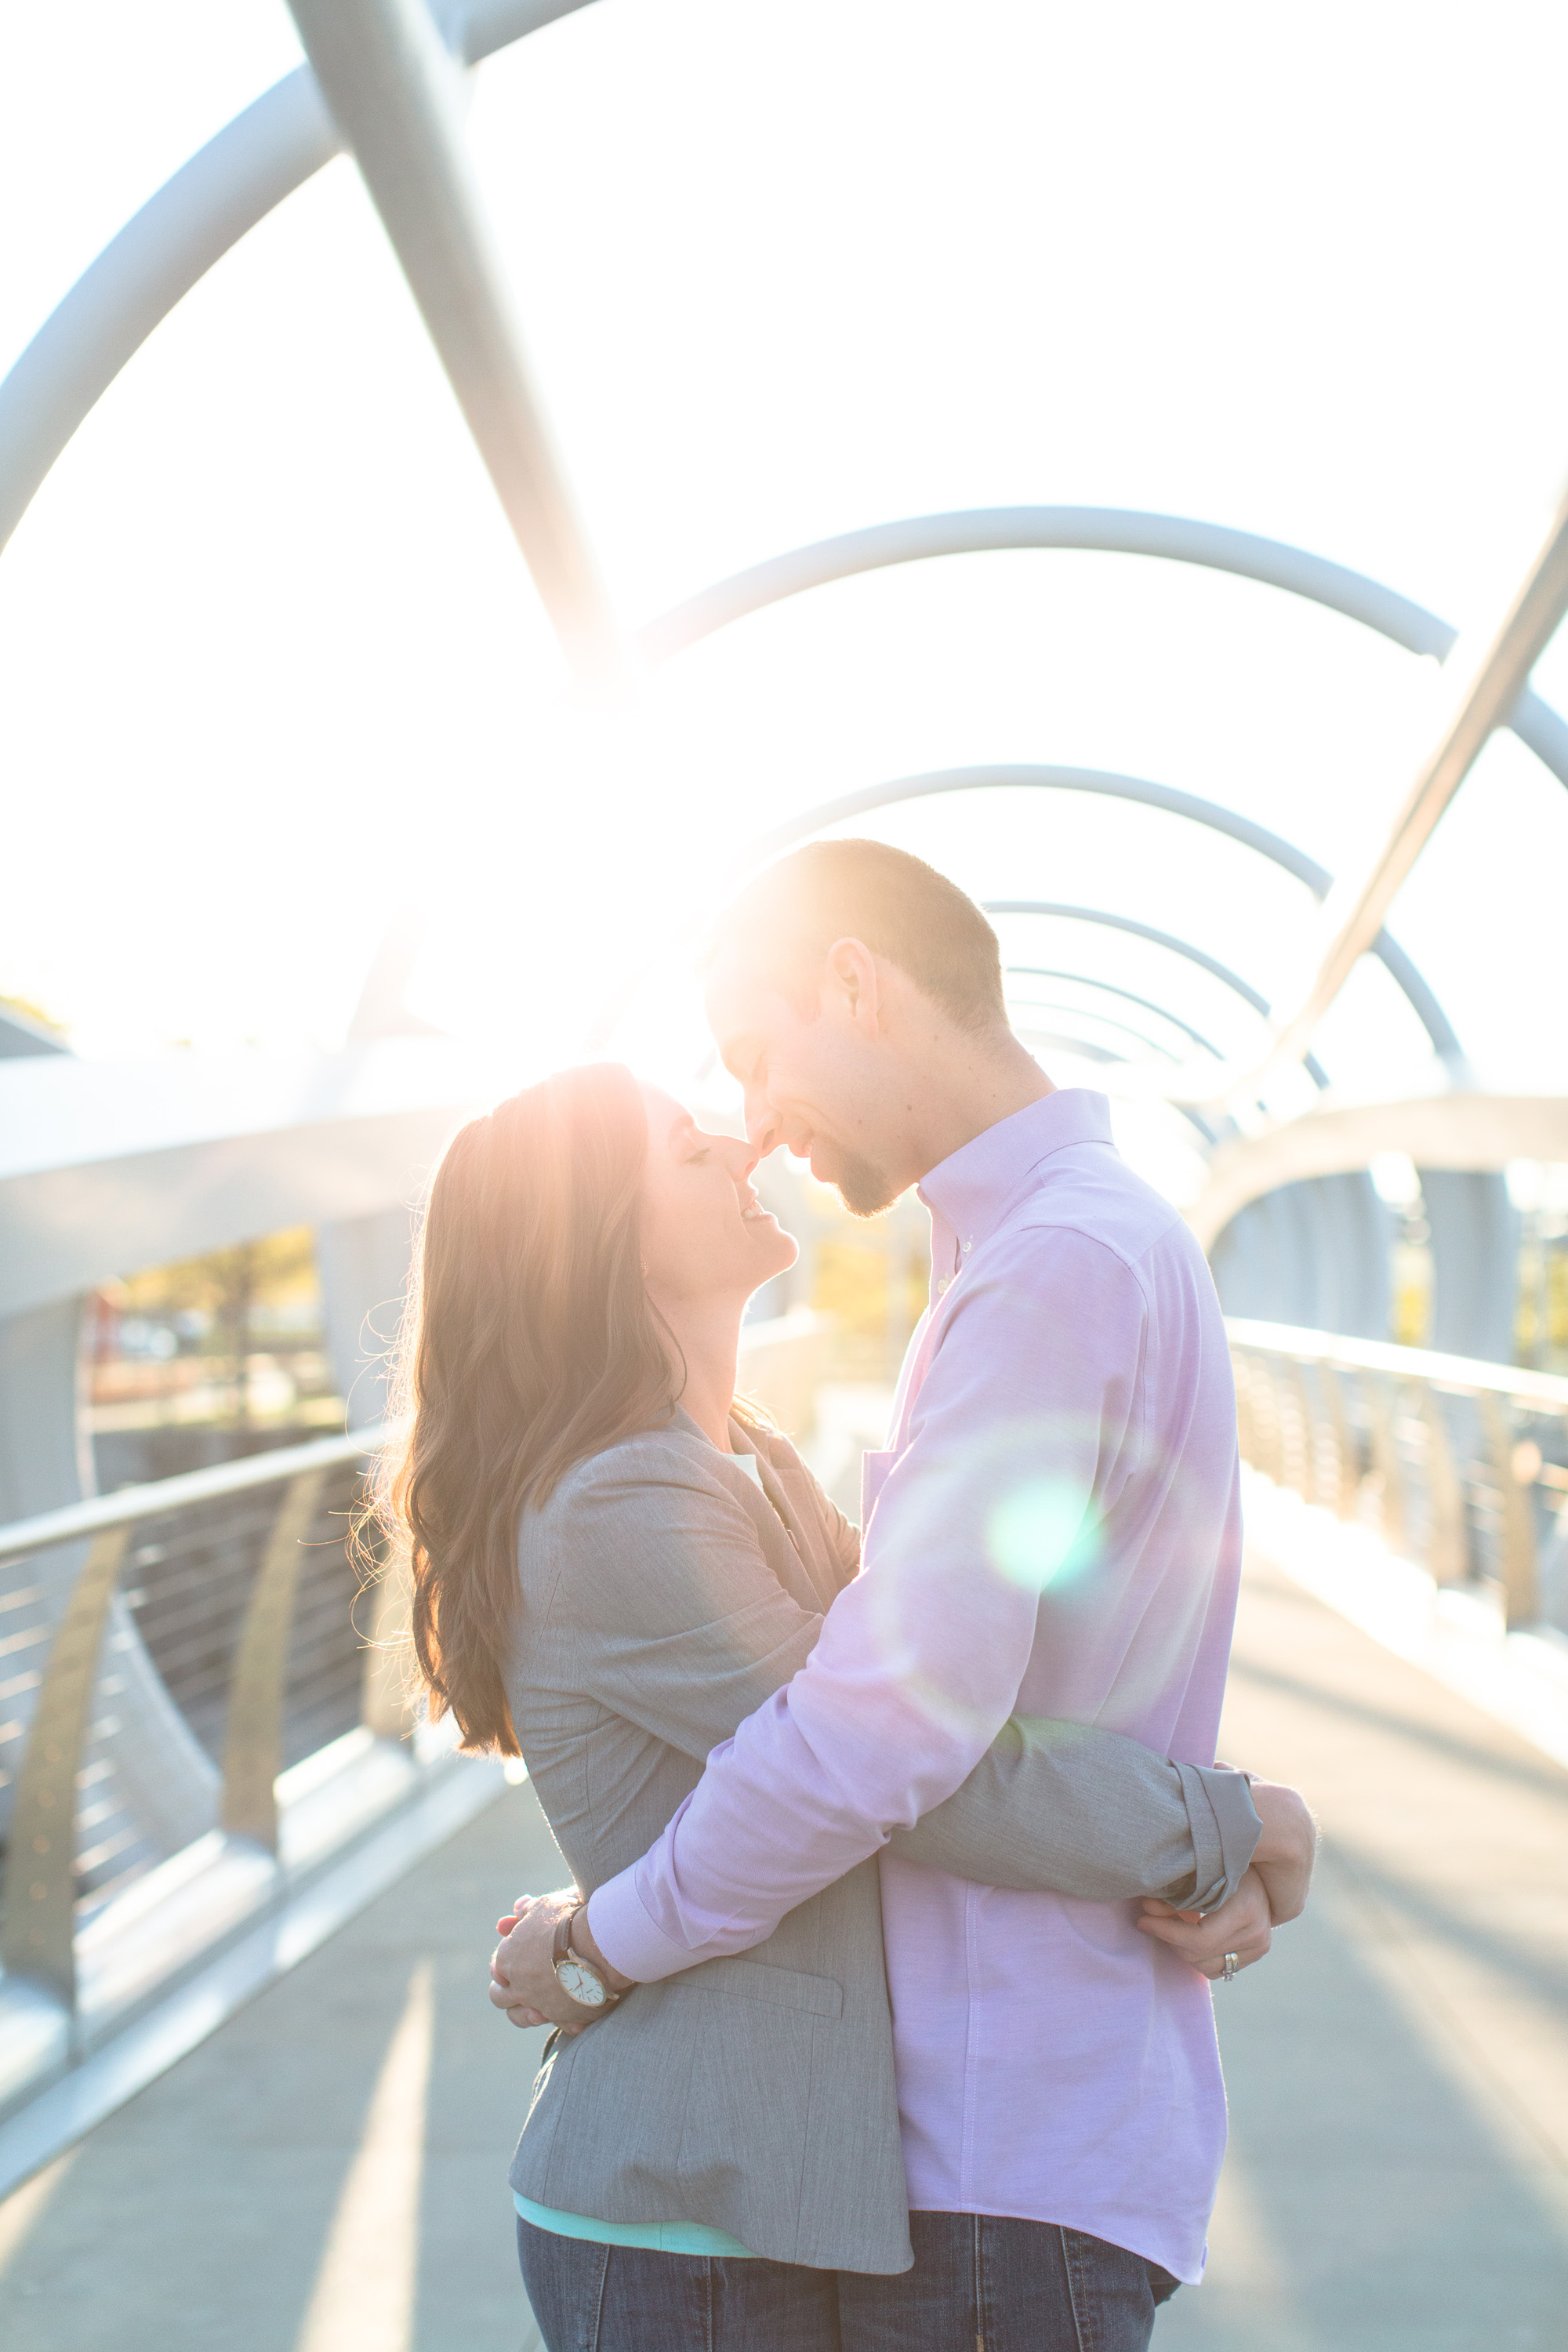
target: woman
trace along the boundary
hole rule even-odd
[[[433,1715],[453,1711],[468,1748],[522,1755],[559,1844],[584,1894],[639,1856],[696,1784],[707,1755],[805,1663],[833,1597],[858,1571],[858,1540],[783,1437],[733,1394],[745,1302],[797,1254],[750,1187],[754,1155],[742,1141],[702,1133],[678,1104],[610,1065],[562,1072],[460,1131],[431,1185],[405,1360],[408,1439],[388,1481],[386,1509],[413,1547],[415,1643]],[[792,1912],[766,1942],[606,2003],[600,2023],[550,2044],[511,2171],[523,2277],[550,2352],[681,2352],[692,2346],[816,2352],[855,2341],[849,2297],[841,2320],[837,2273],[874,2279],[910,2263],[876,1870],[869,1862]],[[1258,1832],[1236,1833],[1237,1780],[1168,1764],[1112,1733],[1015,1720],[963,1789],[897,1841],[910,1857],[998,1885],[1045,1886],[1101,1901],[1158,1895],[1207,1910],[1235,1888]],[[1267,1948],[1268,1927],[1227,1940],[1247,1958]]]

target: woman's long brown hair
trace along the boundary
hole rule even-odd
[[[519,1754],[503,1674],[519,1635],[518,1523],[525,1505],[544,1500],[573,1465],[636,1432],[668,1422],[679,1390],[664,1328],[647,1295],[641,1270],[639,1202],[647,1151],[647,1113],[636,1080],[625,1066],[605,1064],[569,1068],[520,1093],[461,1129],[447,1149],[429,1187],[400,1349],[395,1397],[407,1429],[382,1465],[377,1511],[387,1532],[412,1552],[412,1640],[433,1720],[451,1710],[467,1748]]]

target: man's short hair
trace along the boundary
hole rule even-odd
[[[875,840],[851,839],[810,844],[784,857],[750,884],[720,917],[710,938],[708,961],[732,945],[792,996],[816,989],[827,951],[841,938],[854,938],[898,967],[959,1026],[976,1032],[1006,1022],[998,940],[979,907],[950,880],[921,859]]]

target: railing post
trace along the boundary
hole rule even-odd
[[[1319,1479],[1317,1457],[1317,1418],[1302,1362],[1292,1357],[1286,1370],[1286,1385],[1291,1412],[1296,1423],[1296,1471],[1290,1481],[1306,1503],[1312,1506],[1319,1500]]]
[[[1476,1399],[1500,1499],[1506,1622],[1510,1631],[1536,1624],[1540,1612],[1538,1547],[1532,1505],[1513,1472],[1515,1433],[1503,1399],[1494,1393],[1478,1391]]]
[[[1255,1467],[1257,1439],[1251,1393],[1251,1367],[1245,1350],[1233,1347],[1231,1350],[1233,1376],[1237,1397],[1238,1449],[1241,1460]]]
[[[1345,1406],[1342,1375],[1338,1368],[1326,1360],[1318,1367],[1318,1377],[1324,1399],[1334,1456],[1334,1491],[1332,1507],[1340,1520],[1353,1519],[1360,1484],[1360,1465]]]
[[[402,1739],[415,1721],[410,1670],[410,1570],[405,1548],[401,1545],[386,1549],[374,1589],[362,1691],[362,1715],[364,1724],[379,1738]]]
[[[76,2000],[75,1934],[75,1798],[109,1609],[127,1541],[126,1528],[107,1530],[92,1540],[53,1640],[16,1790],[0,1934],[0,1961],[8,1973],[42,1981],[74,2012]]]
[[[1375,1373],[1366,1374],[1363,1393],[1367,1396],[1371,1423],[1373,1462],[1380,1480],[1380,1533],[1391,1550],[1403,1556],[1408,1544],[1408,1517],[1405,1469],[1398,1454],[1394,1426],[1399,1387],[1397,1377]]]
[[[1426,1440],[1426,1471],[1429,1522],[1429,1553],[1427,1565],[1436,1581],[1442,1585],[1464,1580],[1469,1570],[1463,1489],[1455,1459],[1449,1431],[1439,1398],[1428,1383],[1421,1383],[1420,1407]]]
[[[1253,1432],[1255,1439],[1254,1466],[1278,1485],[1284,1484],[1284,1444],[1279,1404],[1279,1386],[1270,1358],[1262,1351],[1251,1351],[1248,1361]]]
[[[232,1671],[224,1755],[221,1823],[226,1832],[252,1839],[274,1853],[278,1845],[278,1816],[274,1783],[281,1769],[282,1725],[288,1653],[300,1561],[300,1546],[316,1517],[327,1472],[316,1469],[296,1476],[286,1486],[249,1600]]]

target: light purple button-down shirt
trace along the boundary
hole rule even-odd
[[[994,1126],[932,1171],[920,1190],[933,1219],[932,1301],[906,1357],[888,1452],[867,1456],[862,1573],[834,1602],[809,1663],[710,1759],[703,1779],[644,1860],[594,1894],[589,1923],[610,1961],[642,1981],[755,1944],[786,1914],[953,1792],[1014,1710],[1103,1724],[1183,1762],[1213,1763],[1240,1561],[1237,1422],[1226,1339],[1205,1258],[1182,1220],[1115,1152],[1103,1096],[1060,1090]],[[1092,2232],[1195,2281],[1225,2140],[1225,2103],[1207,1982],[1133,1926],[1137,1906],[985,1887],[883,1854],[880,1866],[904,2150],[912,2208],[1030,2218]]]

